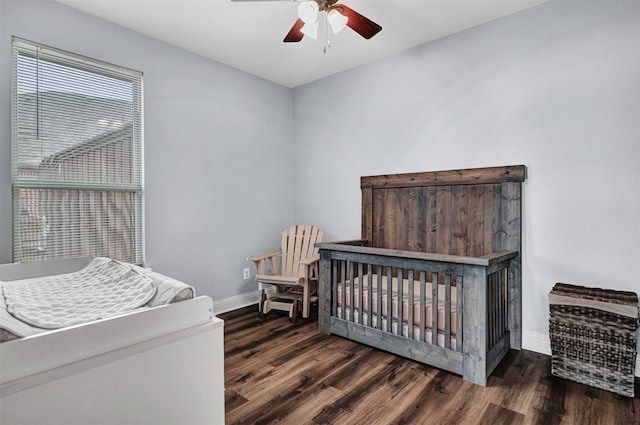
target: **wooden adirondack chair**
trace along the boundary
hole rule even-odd
[[[260,294],[259,314],[262,319],[271,310],[279,310],[288,311],[290,320],[295,323],[302,308],[302,318],[308,318],[310,313],[310,306],[313,301],[317,301],[317,284],[319,253],[314,244],[322,241],[323,232],[313,225],[295,225],[282,232],[282,246],[280,251],[276,251],[248,258],[248,260],[253,261],[257,269],[256,280],[259,286]],[[275,293],[266,294],[264,284],[275,286]],[[267,259],[270,265],[271,273],[266,274],[266,267]]]

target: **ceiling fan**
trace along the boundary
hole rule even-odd
[[[337,33],[347,26],[352,29],[366,39],[369,39],[381,31],[382,27],[369,19],[343,4],[337,2],[340,0],[309,0],[301,3],[298,9],[298,13],[299,17],[283,40],[285,42],[299,42],[306,35],[312,38],[317,38],[318,20],[318,16],[319,12],[326,12],[326,18],[334,33]],[[259,1],[282,1],[280,0],[230,0],[234,2]]]

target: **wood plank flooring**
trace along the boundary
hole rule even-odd
[[[510,352],[489,379],[487,387],[478,386],[465,381],[459,376],[334,336],[321,334],[313,317],[294,325],[285,317],[272,314],[264,321],[259,320],[256,308],[247,308],[219,315],[225,320],[225,359],[226,425],[239,424],[372,424],[573,424],[577,425],[598,424],[640,424],[640,380],[636,378],[635,398],[629,398],[550,376],[550,356],[528,351]]]

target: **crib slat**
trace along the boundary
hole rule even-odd
[[[503,313],[504,321],[504,329],[505,335],[509,330],[509,301],[510,291],[509,293],[510,284],[509,277],[510,279],[509,269],[507,266],[504,270],[504,293],[503,297],[504,301]]]
[[[420,275],[420,317],[419,321],[420,333],[420,342],[427,342],[426,335],[426,280],[426,272],[421,270]]]
[[[367,311],[368,311],[366,324],[368,327],[372,327],[373,308],[372,303],[373,305],[373,287],[372,282],[373,278],[372,273],[372,265],[368,264],[367,267]]]
[[[393,292],[392,287],[392,282],[393,276],[391,268],[387,268],[387,312],[386,316],[387,322],[387,332],[392,333],[392,296]]]
[[[498,343],[501,337],[500,316],[501,318],[500,305],[500,287],[502,283],[501,273],[496,271],[494,281],[495,279],[494,297],[495,295],[494,305],[495,311],[491,314],[495,315],[494,321],[495,325],[494,341],[494,345]]]
[[[495,316],[494,321],[494,340],[492,346],[496,344],[500,340],[501,334],[500,321],[501,313],[500,309],[501,305],[500,300],[501,273],[496,271],[494,281],[495,286],[493,291],[495,299],[494,300],[494,311],[491,313]]]
[[[397,321],[396,334],[398,335],[402,335],[403,319],[403,300],[404,296],[403,291],[404,283],[403,279],[404,273],[402,268],[398,268],[397,271],[397,311],[397,316],[396,323]]]
[[[495,341],[496,343],[501,339],[503,334],[502,325],[502,303],[501,299],[502,289],[502,271],[499,271],[495,273],[496,275],[496,288],[495,292],[496,300],[496,308],[495,312],[496,318],[496,332]]]
[[[507,274],[507,270],[503,269],[500,273],[501,278],[500,291],[500,336],[501,338],[505,335],[506,331],[506,294]]]
[[[506,334],[508,330],[508,299],[509,277],[508,268],[504,268],[504,272],[503,301],[503,323],[504,333]]]
[[[346,277],[346,269],[348,265],[348,261],[341,262],[340,273],[342,286],[341,303],[341,312],[340,319],[346,319],[346,308],[347,304],[346,299],[346,284],[347,286]]]
[[[377,316],[376,329],[382,330],[382,266],[378,265],[376,270],[377,276],[377,304],[376,308]]]
[[[332,292],[331,297],[331,315],[338,317],[338,284],[339,286],[338,277],[338,266],[339,260],[331,260],[331,268],[333,269],[331,275],[331,288]]]
[[[486,334],[486,342],[489,347],[493,346],[493,323],[492,323],[494,315],[492,313],[494,310],[492,293],[493,283],[493,277],[490,273],[487,277],[487,301],[486,320],[485,318],[487,331]]]
[[[462,276],[457,275],[456,278],[456,351],[462,352],[463,342],[463,292],[463,280]]]
[[[438,312],[437,308],[438,302],[438,289],[439,273],[434,272],[432,275],[432,287],[431,310],[432,310],[431,331],[432,335],[431,342],[433,345],[437,345],[438,325]]]
[[[498,317],[499,319],[498,310],[498,297],[499,277],[499,273],[495,273],[493,279],[493,288],[492,292],[494,297],[493,304],[493,309],[491,313],[493,317],[493,325],[494,329],[493,336],[493,342],[492,346],[498,342],[499,338],[499,330]]]
[[[489,308],[488,313],[491,319],[490,321],[491,325],[491,334],[490,347],[493,347],[497,341],[497,336],[498,332],[497,327],[497,304],[496,306],[497,296],[496,292],[497,286],[497,276],[494,272],[490,277],[490,286],[491,302]]]
[[[349,276],[349,288],[350,286],[349,294],[349,300],[348,305],[350,309],[350,321],[354,322],[356,309],[355,311],[354,296],[354,280],[355,274],[354,272],[355,266],[353,262],[348,262]]]
[[[497,306],[497,330],[498,328],[497,341],[498,341],[502,338],[504,334],[503,321],[503,305],[502,301],[503,297],[503,287],[504,281],[503,276],[503,271],[501,270],[496,273],[498,278],[498,282],[496,298]]]
[[[363,265],[360,261],[358,264],[358,283],[359,281],[358,290],[358,323],[364,324],[363,311],[364,286],[363,275]]]
[[[407,322],[408,328],[408,338],[414,339],[414,325],[413,327],[414,321],[414,271],[409,269],[408,274],[408,281],[409,285],[408,290],[408,318]]]
[[[495,295],[495,325],[496,331],[494,343],[497,343],[501,339],[503,334],[502,325],[502,303],[501,298],[503,281],[502,280],[502,272],[501,270],[495,273],[495,282],[496,280]]]
[[[445,312],[444,317],[444,333],[445,331],[444,340],[444,347],[449,350],[451,346],[451,275],[447,274],[445,277],[445,303],[444,307]]]
[[[503,309],[503,296],[504,292],[503,289],[504,281],[504,277],[503,270],[496,273],[498,278],[497,295],[496,293],[497,311],[497,327],[498,331],[497,340],[498,342],[504,335]]]

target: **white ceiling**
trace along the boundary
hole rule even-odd
[[[324,41],[320,37],[316,40],[305,37],[300,43],[282,43],[283,39],[297,18],[297,3],[287,0],[262,0],[235,2],[228,0],[56,0],[61,3],[171,44],[288,87],[295,87],[465,29],[539,4],[547,0],[341,0],[344,4],[382,26],[382,31],[367,41],[349,28],[331,37],[331,47],[323,54]]]

